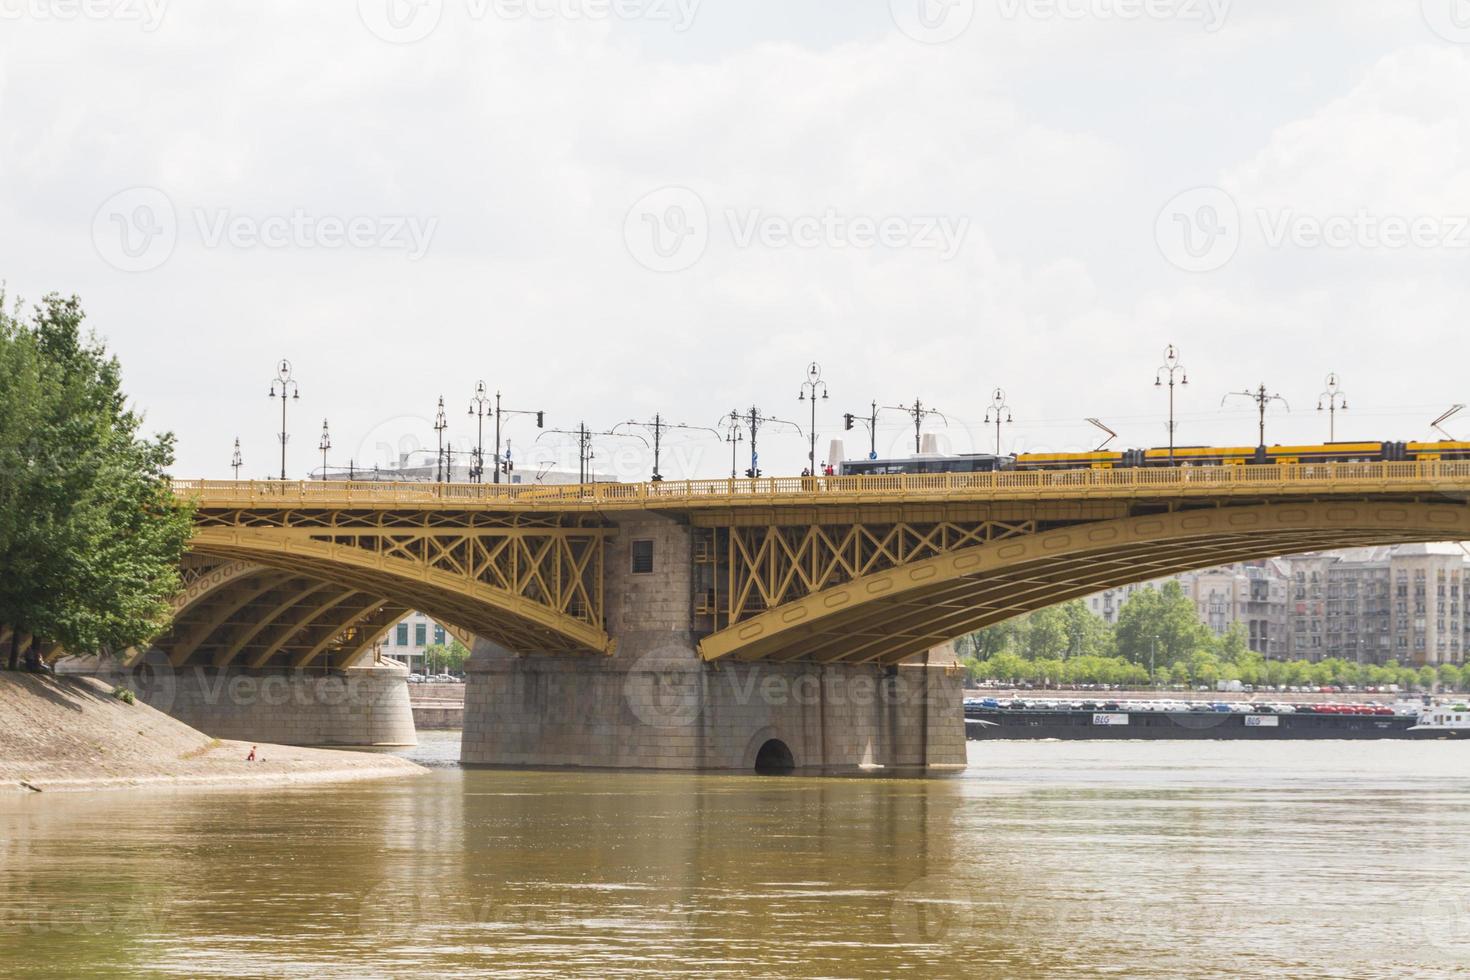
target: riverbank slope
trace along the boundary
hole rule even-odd
[[[111,686],[95,678],[0,673],[0,791],[70,791],[178,786],[249,787],[369,779],[420,774],[427,770],[397,756],[258,744],[256,762],[246,762],[251,744],[216,740],[139,701],[131,705],[112,697]]]

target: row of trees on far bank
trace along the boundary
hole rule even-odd
[[[1172,580],[1161,588],[1138,590],[1125,602],[1114,627],[1091,612],[1081,600],[1050,608],[964,637],[956,645],[971,680],[1048,685],[1104,684],[1143,687],[1158,685],[1216,686],[1219,681],[1238,681],[1255,686],[1338,686],[1463,689],[1470,683],[1470,670],[1450,664],[1418,667],[1398,664],[1372,665],[1332,659],[1315,662],[1271,660],[1249,649],[1246,633],[1239,623],[1220,636],[1201,623],[1192,602]]]
[[[57,644],[71,652],[119,652],[148,642],[169,625],[169,599],[179,588],[178,564],[192,531],[191,513],[174,500],[164,471],[173,463],[172,435],[142,436],[142,417],[130,409],[122,390],[120,366],[99,340],[83,333],[84,315],[78,299],[49,296],[29,311],[0,295],[0,571],[0,624],[10,629],[11,641],[2,662],[11,670],[46,646]]]
[[[450,673],[459,674],[463,672],[470,655],[469,649],[457,639],[452,638],[448,644],[434,644],[427,646],[424,650],[425,666],[430,674]]]

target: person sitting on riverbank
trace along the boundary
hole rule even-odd
[[[256,751],[257,747],[253,745],[245,761],[250,762],[256,761]]]

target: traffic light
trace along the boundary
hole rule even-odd
[[[854,428],[855,422],[855,416],[851,413],[847,413],[844,415],[845,425],[845,431],[850,431]]]
[[[755,474],[754,470],[748,467],[745,471],[745,478],[754,478]]]
[[[538,411],[536,414],[536,421],[538,429],[544,428],[544,411]]]

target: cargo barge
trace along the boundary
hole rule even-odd
[[[1152,705],[1082,704],[1019,702],[1001,704],[966,701],[965,710],[967,737],[973,740],[1006,740],[1195,739],[1199,740],[1376,739],[1464,738],[1470,731],[1462,709],[1421,709],[1425,716],[1422,724],[1419,711],[1373,707],[1195,704]],[[1447,711],[1458,717],[1453,724],[1436,723]]]

